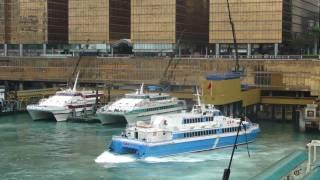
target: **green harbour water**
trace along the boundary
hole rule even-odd
[[[222,179],[223,170],[227,167],[231,152],[231,148],[222,149],[195,153],[188,153],[175,156],[160,158],[149,158],[142,160],[138,160],[128,156],[117,156],[107,153],[103,153],[107,146],[110,142],[112,135],[120,134],[126,125],[117,125],[103,126],[98,123],[94,124],[65,122],[57,123],[53,121],[32,121],[27,113],[18,115],[4,116],[0,117],[0,179],[33,179],[106,179],[110,180],[125,179],[167,180],[176,179],[191,180],[196,179],[203,180]],[[237,180],[248,179],[259,173],[270,165],[294,150],[305,149],[305,145],[313,139],[320,139],[320,133],[316,132],[303,134],[296,132],[291,124],[287,123],[267,122],[260,122],[262,132],[254,143],[249,144],[251,157],[249,158],[247,153],[246,146],[240,146],[236,151],[231,170],[231,179]],[[95,162],[96,158],[99,163]]]

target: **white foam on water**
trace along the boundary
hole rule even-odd
[[[190,158],[186,157],[175,157],[171,156],[173,157],[164,157],[160,158],[154,157],[148,157],[143,160],[149,163],[158,163],[175,162],[183,162],[192,163],[205,161],[205,159]]]
[[[111,163],[109,164],[124,163],[128,163],[133,162],[137,159],[132,156],[124,155],[116,155],[108,151],[105,151],[99,156],[95,159],[95,162],[100,164]]]
[[[194,163],[207,161],[216,160],[222,160],[227,159],[230,157],[228,156],[217,154],[212,154],[208,153],[206,154],[202,153],[196,154],[198,153],[189,153],[191,154],[185,153],[187,154],[174,156],[162,157],[158,157],[160,158],[154,157],[150,157],[143,159],[148,163],[160,163],[173,162],[184,163],[182,162],[190,163]]]

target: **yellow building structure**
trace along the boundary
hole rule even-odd
[[[260,99],[261,97],[259,88],[250,88],[246,86],[241,86],[241,74],[231,73],[227,73],[225,74],[215,74],[207,76],[205,80],[203,80],[201,84],[203,93],[203,98],[202,98],[204,102],[209,104],[213,104],[221,108],[224,113],[229,115],[234,114],[240,115],[238,114],[247,107],[249,107],[260,103]]]
[[[253,86],[241,85],[242,81],[242,75],[233,73],[228,73],[224,74],[215,74],[207,76],[201,83],[203,98],[202,98],[205,103],[213,104],[219,108],[224,114],[234,116],[239,116],[241,112],[247,116],[254,119],[276,120],[283,121],[293,121],[297,120],[299,116],[297,115],[298,109],[311,103],[316,99],[313,97],[303,97],[305,98],[290,96],[280,96],[276,89],[268,91]],[[268,82],[271,86],[279,86],[279,79],[277,75],[269,77],[275,77],[275,79]],[[267,95],[266,92],[270,92]]]
[[[222,105],[240,101],[242,101],[242,106],[248,106],[254,104],[256,104],[260,102],[260,89],[258,88],[241,89],[241,80],[238,78],[235,79],[231,79],[213,80],[208,80],[204,81],[202,85],[204,88],[204,95],[203,99],[204,99],[206,103],[209,103],[217,105]],[[210,89],[210,85],[211,83],[211,87]],[[207,86],[206,88],[203,86]]]

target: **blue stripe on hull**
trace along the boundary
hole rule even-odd
[[[139,158],[151,157],[155,157],[168,156],[181,153],[200,151],[210,150],[220,148],[231,146],[233,145],[235,140],[235,136],[228,136],[230,137],[211,138],[213,139],[199,140],[186,142],[176,143],[171,143],[154,146],[149,146],[142,144],[126,143],[120,140],[113,140],[110,148],[112,152],[120,154],[133,153]],[[258,131],[256,131],[249,134],[247,134],[247,139],[245,135],[240,135],[238,138],[237,144],[242,144],[253,141],[256,138]]]

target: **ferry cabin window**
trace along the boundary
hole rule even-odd
[[[184,133],[184,137],[188,137],[203,136],[213,134],[215,134],[215,130],[208,130],[204,131],[200,131],[194,132]]]
[[[232,132],[236,132],[237,130],[237,128],[235,127],[231,127],[233,128],[223,128],[222,131],[223,133]]]
[[[205,118],[200,118],[188,119],[184,119],[182,123],[184,124],[199,123],[200,122],[213,121],[213,117],[203,117]]]

